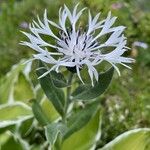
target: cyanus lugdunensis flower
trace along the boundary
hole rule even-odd
[[[75,6],[72,12],[68,9],[68,7],[64,5],[64,9],[60,8],[59,13],[59,19],[58,24],[48,19],[47,15],[47,11],[45,11],[43,20],[41,21],[38,16],[38,23],[34,21],[30,25],[30,29],[31,33],[22,32],[29,38],[30,42],[23,41],[21,44],[25,45],[37,51],[37,54],[33,54],[33,59],[37,59],[43,62],[51,65],[48,71],[44,73],[41,77],[45,76],[47,74],[51,71],[54,70],[58,72],[60,71],[60,67],[65,67],[69,70],[74,70],[77,74],[80,80],[84,83],[81,76],[80,71],[84,66],[86,66],[93,86],[94,84],[94,77],[98,82],[98,72],[95,67],[101,63],[101,62],[105,61],[109,63],[115,68],[120,76],[120,72],[116,64],[120,64],[128,68],[131,68],[125,64],[128,63],[133,63],[134,59],[122,56],[124,52],[128,50],[128,47],[126,47],[127,40],[123,33],[125,27],[121,26],[113,27],[116,17],[111,17],[111,12],[109,12],[107,18],[103,20],[99,20],[100,16],[100,12],[94,17],[92,17],[90,11],[88,11],[88,21],[87,25],[84,31],[79,25],[79,20],[81,16],[86,9],[86,7],[79,11],[77,11],[78,5]],[[54,39],[54,43],[53,44],[43,38],[43,34],[44,35],[48,36]],[[108,35],[108,38],[103,42],[101,40],[104,35]],[[110,52],[103,52],[106,48],[110,48],[113,50]],[[52,31],[52,27],[57,29],[58,33],[56,34]],[[50,48],[54,50],[51,51],[47,50]]]

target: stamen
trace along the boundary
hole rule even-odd
[[[65,38],[65,42],[68,46],[67,38]]]

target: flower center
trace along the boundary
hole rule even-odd
[[[78,66],[80,70],[82,69],[84,62],[86,59],[91,60],[93,60],[93,56],[94,58],[96,54],[97,55],[95,52],[90,51],[90,47],[94,47],[97,46],[97,42],[92,42],[93,37],[90,35],[88,35],[84,32],[83,32],[82,28],[80,28],[76,31],[72,31],[72,30],[70,27],[66,32],[62,31],[60,33],[61,41],[59,41],[57,42],[60,48],[61,48],[61,51],[64,55],[66,59],[67,57],[67,61],[72,62],[74,62],[74,66],[72,67],[66,67],[68,70],[74,73],[76,73],[76,66]]]

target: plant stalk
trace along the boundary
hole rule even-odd
[[[64,110],[64,114],[62,119],[63,123],[66,123],[67,112],[70,102],[71,89],[71,85],[73,78],[73,76],[74,74],[70,72],[69,74],[68,81],[67,93],[66,98]]]

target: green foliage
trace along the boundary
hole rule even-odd
[[[53,104],[55,108],[60,114],[61,115],[65,114],[64,113],[64,103],[65,99],[64,101],[65,96],[62,90],[57,88],[54,84],[53,82],[50,74],[47,75],[39,79],[41,86],[45,93],[47,97]],[[39,69],[38,71],[37,69],[37,73],[38,77],[39,77],[45,73],[46,72],[48,71],[45,69]],[[40,65],[40,67],[44,67],[42,66]]]
[[[59,73],[56,73],[56,71],[51,71],[51,75],[54,85],[58,88],[63,88],[69,86],[67,83],[67,82],[63,74]]]
[[[127,71],[128,70],[122,72],[122,76],[119,78],[115,75],[113,81],[105,96],[106,97],[101,98],[101,100],[104,116],[108,116],[107,117],[103,117],[102,128],[102,135],[99,146],[102,146],[109,142],[119,135],[126,131],[136,128],[148,128],[150,125],[149,114],[150,116],[149,102],[149,98],[150,94],[149,91],[150,89],[148,85],[150,84],[149,80],[145,80],[150,74],[149,69],[147,68],[142,68],[142,69],[138,67],[139,68],[134,68],[134,72],[132,74]],[[143,72],[147,72],[147,74],[143,74]]]
[[[41,107],[36,100],[32,100],[32,104],[33,102],[32,106],[32,110],[36,119],[38,120],[40,124],[44,126],[48,124],[49,123],[50,123],[48,118],[47,117],[44,113]]]
[[[85,104],[84,107],[78,108],[73,106],[72,110],[66,119],[64,123],[57,122],[56,119],[61,119],[56,106],[54,108],[52,101],[48,101],[44,94],[42,99],[37,100],[32,98],[40,95],[34,93],[40,89],[35,90],[31,83],[29,79],[29,75],[31,67],[31,64],[26,65],[22,66],[23,65],[18,64],[11,70],[5,78],[9,78],[13,76],[14,81],[10,88],[12,89],[10,93],[8,92],[12,97],[11,101],[7,99],[5,103],[11,103],[9,104],[5,104],[1,105],[1,109],[0,110],[1,114],[0,119],[0,127],[4,129],[1,133],[6,134],[4,133],[8,130],[13,133],[14,137],[8,137],[8,142],[12,138],[17,138],[21,146],[25,147],[29,147],[28,143],[22,138],[27,135],[30,137],[26,138],[31,141],[35,138],[35,134],[39,133],[38,126],[33,127],[33,122],[36,119],[32,119],[34,115],[40,126],[45,126],[45,132],[47,139],[51,145],[56,149],[59,147],[66,147],[65,143],[71,140],[75,137],[81,136],[82,134],[87,134],[87,140],[84,140],[83,147],[91,147],[95,146],[98,139],[94,139],[99,135],[100,125],[101,124],[100,118],[100,104],[98,100]],[[40,79],[42,84],[43,84],[48,93],[55,89],[54,93],[56,90],[64,92],[64,89],[62,90],[56,87],[59,83],[62,83],[61,80],[64,81],[64,77],[60,74],[56,75],[55,72],[55,77],[61,77],[57,79],[57,85],[53,84],[54,79],[55,81],[54,74],[52,78],[50,73],[48,77],[47,76]],[[41,68],[38,72],[39,77],[46,70]],[[93,126],[91,122],[98,120],[100,121]],[[87,128],[90,128],[93,127],[94,132],[90,130],[86,133]],[[44,146],[44,139],[39,141],[42,143],[40,148]],[[31,90],[32,88],[32,93],[27,94],[28,89]],[[59,96],[55,93],[51,98],[55,99],[54,96]],[[4,147],[8,145],[6,141],[4,143]],[[7,117],[2,114],[6,112],[7,112]],[[44,78],[44,83],[50,83],[45,85],[42,83]],[[23,92],[19,94],[20,87]],[[3,84],[7,87],[9,84]],[[28,104],[25,98],[25,97],[28,99]],[[70,89],[70,86],[65,87]],[[96,117],[96,120],[92,120]],[[40,136],[44,136],[41,134],[40,132]],[[31,99],[29,100],[31,94]],[[44,133],[43,128],[42,131]],[[20,102],[17,101],[20,100]],[[14,145],[15,147],[15,142]]]
[[[51,102],[52,101],[50,101],[46,98],[44,98],[41,102],[41,107],[44,114],[48,119],[51,123],[52,122],[56,120],[60,117],[59,113],[57,112],[55,108]]]
[[[45,127],[45,134],[47,139],[50,144],[50,147],[54,147],[54,145],[56,141],[57,140],[61,140],[59,139],[58,138],[59,134],[61,137],[62,138],[67,129],[67,128],[64,124],[60,123],[52,123],[48,125]]]
[[[18,75],[18,79],[16,83],[15,81],[14,90],[14,99],[17,101],[21,101],[27,103],[27,101],[33,98],[34,98],[34,93],[32,87],[32,86],[23,73],[21,73]],[[28,91],[28,94],[25,93]]]
[[[92,99],[96,98],[97,97],[103,93],[107,88],[111,81],[113,75],[114,69],[113,67],[111,68],[107,71],[105,73],[99,74],[99,78],[98,82],[95,83],[94,87],[93,87],[90,85],[82,85],[77,88],[72,95],[73,97],[73,99],[78,100],[78,99],[86,101]]]
[[[13,125],[20,122],[24,121],[31,118],[32,117],[32,113],[30,108],[22,103],[14,103],[12,104],[7,104],[1,105],[0,110],[0,128],[3,128],[8,126]],[[6,114],[8,115],[3,115]]]
[[[0,102],[2,103],[0,106],[0,126],[1,130],[0,131],[1,135],[5,135],[4,136],[3,138],[7,137],[7,140],[2,142],[2,144],[0,140],[1,149],[10,149],[9,144],[12,148],[17,149],[29,149],[29,145],[28,144],[23,138],[24,137],[31,133],[31,129],[33,128],[33,115],[32,110],[29,103],[29,99],[35,97],[35,95],[33,87],[31,83],[31,80],[29,80],[29,75],[31,67],[31,63],[27,64],[28,65],[23,65],[23,61],[20,62],[20,63],[12,67],[11,71],[5,76],[1,82],[2,84],[0,85],[1,93],[1,97]],[[9,135],[13,134],[11,135],[13,136],[7,136],[7,135],[8,130],[10,132]],[[32,138],[32,136],[30,136],[30,141]],[[35,130],[32,134],[34,135]]]
[[[96,102],[93,102],[90,104],[85,105],[84,108],[83,108],[72,114],[71,115],[69,119],[68,117],[68,121],[67,125],[68,129],[65,134],[64,137],[64,139],[68,138],[69,136],[75,132],[76,132],[86,125],[97,112],[97,110],[98,110],[100,106],[99,107],[99,102],[95,101]]]
[[[9,102],[18,101],[28,103],[29,99],[35,98],[34,97],[34,91],[33,91],[31,82],[28,79],[28,69],[30,69],[31,65],[31,63],[30,62],[27,66],[23,65],[23,61],[22,61],[17,65],[15,65],[13,66],[11,71],[1,80],[0,89],[0,104]]]
[[[3,143],[5,144],[1,144],[1,150],[7,150],[12,149],[19,150],[23,150],[24,148],[18,140],[14,140],[16,139],[14,137],[7,134],[5,134],[5,136],[9,136],[9,138]],[[3,136],[3,138],[4,138],[4,137]]]
[[[100,128],[101,122],[100,111],[98,110],[97,112],[90,120],[85,126],[78,131],[73,134],[68,138],[64,141],[61,149],[64,150],[86,150],[96,147],[96,143],[97,141],[100,137],[101,132]]]
[[[13,0],[8,0],[4,1],[2,0],[0,6],[1,13],[0,14],[0,23],[1,21],[0,28],[0,33],[1,37],[0,44],[0,55],[2,63],[0,69],[0,75],[5,74],[11,67],[11,65],[16,63],[20,61],[21,58],[29,57],[31,53],[25,48],[19,45],[20,41],[23,40],[23,36],[21,36],[20,30],[27,30],[28,26],[28,24],[31,20],[31,18],[35,18],[37,14],[41,14],[40,13],[39,11],[43,12],[47,4],[47,2],[42,0],[24,0],[26,1],[19,0],[21,1]]]
[[[122,134],[112,141],[99,150],[126,150],[130,149],[137,150],[149,150],[150,146],[150,129],[144,128],[142,129],[136,129],[126,132]]]

